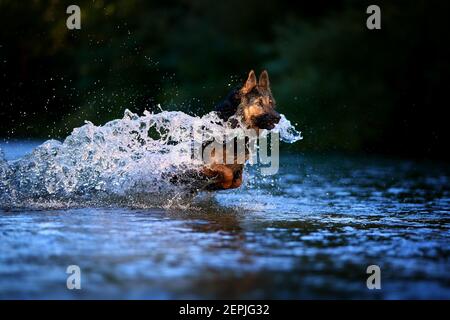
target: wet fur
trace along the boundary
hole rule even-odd
[[[248,128],[252,128],[257,131],[260,129],[272,129],[275,124],[279,122],[280,118],[279,114],[275,110],[275,102],[271,93],[268,75],[266,71],[262,72],[258,83],[256,77],[252,69],[250,72],[247,80],[242,88],[235,88],[227,95],[225,99],[216,106],[215,110],[220,118],[225,121],[230,121],[231,116],[236,121],[234,115],[238,116]],[[206,164],[203,170],[203,174],[215,182],[208,186],[208,190],[219,190],[237,188],[242,184],[242,176],[244,165],[237,163],[236,147],[235,146],[234,164],[222,164],[213,162]],[[248,160],[248,152],[246,147],[245,159]],[[222,156],[226,157],[225,148]]]

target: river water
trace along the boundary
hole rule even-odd
[[[382,299],[427,298],[450,299],[450,167],[443,163],[421,162],[371,157],[289,154],[285,152],[280,162],[281,168],[276,178],[266,179],[248,171],[245,186],[238,190],[199,194],[188,208],[134,208],[112,205],[101,207],[72,206],[67,208],[0,208],[0,298],[40,299],[135,298],[141,299],[220,298],[265,298],[280,299],[341,298]],[[36,146],[37,142],[11,141],[0,145],[8,160],[19,158]],[[68,290],[66,268],[70,265],[78,265],[81,270],[81,290]],[[366,285],[368,265],[378,265],[381,271],[381,290],[369,290]]]

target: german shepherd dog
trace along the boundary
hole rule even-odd
[[[222,102],[216,106],[215,110],[219,117],[225,121],[240,120],[247,129],[254,129],[258,134],[260,129],[273,129],[281,118],[279,114],[275,109],[276,104],[271,92],[268,73],[265,69],[260,75],[258,81],[253,70],[251,70],[245,83],[242,87],[232,90]],[[236,162],[237,155],[235,147],[234,155],[235,163],[229,164],[218,163],[214,158],[204,165],[202,173],[213,182],[206,188],[209,190],[221,190],[237,188],[242,184],[242,174],[244,165]],[[246,147],[246,152],[245,159],[248,160],[248,151]],[[225,159],[225,150],[222,155]]]

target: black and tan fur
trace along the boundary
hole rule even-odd
[[[267,71],[264,70],[261,74],[258,81],[253,70],[251,70],[245,83],[241,88],[233,89],[225,99],[214,109],[222,120],[227,121],[237,118],[248,128],[255,129],[257,133],[262,129],[273,129],[280,119],[280,115],[275,109],[275,101],[271,92],[269,79]],[[203,173],[214,182],[207,188],[211,190],[219,190],[237,188],[242,184],[242,173],[244,165],[236,162],[233,164],[222,164],[217,161],[211,160],[210,163],[205,163]],[[246,152],[246,159],[248,155]],[[226,156],[224,151],[224,157]]]

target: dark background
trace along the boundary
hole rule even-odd
[[[386,154],[404,156],[447,159],[448,140],[445,131],[448,119],[446,115],[450,50],[448,20],[450,6],[447,1],[297,1],[293,2],[244,0],[142,1],[131,0],[111,1],[87,0],[65,1],[32,1],[0,0],[0,138],[62,138],[86,119],[99,124],[122,116],[125,108],[139,113],[160,103],[164,109],[184,111],[191,114],[202,114],[209,111],[232,87],[241,83],[250,69],[268,69],[279,110],[303,131],[304,140],[293,147],[303,151],[337,151]],[[382,30],[366,29],[366,7],[374,3],[381,7]],[[66,25],[66,9],[71,3],[81,6],[81,30],[67,30]]]

